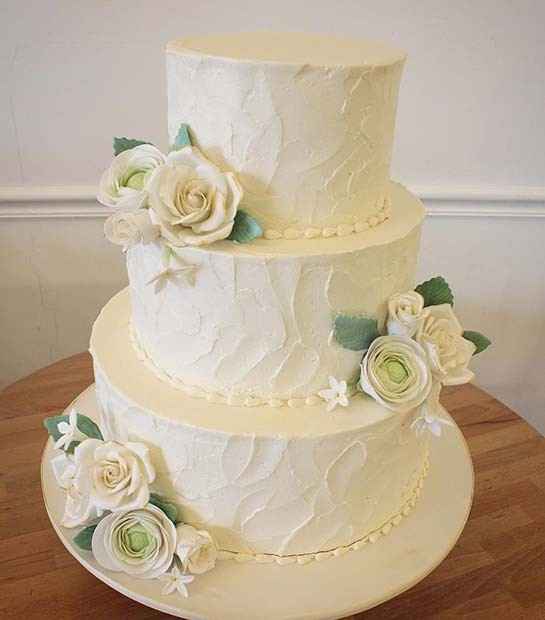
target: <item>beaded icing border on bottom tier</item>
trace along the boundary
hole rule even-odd
[[[361,538],[348,545],[338,547],[334,549],[308,554],[277,555],[271,554],[252,554],[219,550],[219,558],[232,560],[240,563],[253,562],[265,564],[274,563],[281,565],[297,564],[304,565],[314,561],[322,561],[334,557],[338,557],[350,551],[362,549],[366,544],[375,544],[382,536],[386,536],[395,526],[399,525],[404,517],[408,516],[415,506],[424,486],[424,480],[430,470],[429,449],[425,456],[420,474],[416,484],[412,491],[409,499],[404,503],[399,512],[386,520],[382,525]]]
[[[229,406],[241,406],[248,407],[267,406],[278,408],[286,406],[290,408],[299,408],[307,406],[316,406],[326,402],[317,394],[313,394],[306,397],[285,399],[271,398],[262,398],[250,395],[230,394],[224,394],[212,391],[207,391],[201,387],[187,385],[181,380],[170,375],[156,365],[139,341],[133,325],[130,320],[128,325],[129,339],[138,359],[161,380],[192,397],[203,399],[216,404],[225,404]],[[363,397],[362,393],[351,385],[348,392],[351,398]]]

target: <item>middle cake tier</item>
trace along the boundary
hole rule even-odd
[[[318,403],[317,392],[327,386],[329,376],[350,381],[357,373],[361,352],[344,349],[334,340],[334,318],[341,313],[376,318],[380,327],[385,323],[387,299],[393,294],[413,288],[421,225],[425,212],[420,202],[401,186],[392,183],[392,210],[390,219],[376,229],[342,238],[284,241],[257,240],[245,246],[223,241],[204,248],[186,247],[169,250],[157,243],[133,246],[127,254],[132,314],[132,337],[139,354],[156,373],[190,394],[236,405],[246,404],[297,405]]]

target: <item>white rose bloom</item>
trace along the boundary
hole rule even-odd
[[[388,310],[387,331],[389,335],[413,337],[424,318],[427,313],[427,309],[424,309],[424,300],[422,296],[415,291],[407,291],[409,292],[395,294],[388,299]]]
[[[363,391],[385,407],[396,412],[405,413],[417,407],[426,399],[430,392],[432,383],[425,352],[419,344],[408,338],[397,336],[383,336],[375,339],[371,344],[361,363],[360,385]]]
[[[218,553],[217,547],[210,534],[207,531],[194,529],[191,525],[181,524],[176,527],[177,540],[176,547],[176,552],[182,563],[184,570],[196,574],[202,574],[214,568]]]
[[[476,348],[473,343],[463,338],[463,330],[449,303],[428,307],[429,312],[416,334],[415,338],[422,346],[427,354],[432,371],[438,380],[444,385],[457,385],[469,382],[475,375],[467,368]]]
[[[145,244],[154,241],[159,237],[160,231],[159,227],[153,224],[147,209],[129,210],[128,211],[122,210],[117,211],[107,219],[104,225],[104,232],[107,239],[114,244],[121,245],[125,251],[130,247],[140,242]]]
[[[147,201],[146,183],[152,171],[165,162],[165,157],[154,145],[144,144],[124,151],[115,157],[111,165],[103,174],[99,184],[98,201],[104,205],[110,207],[129,209],[134,209],[144,206]]]
[[[150,504],[144,508],[108,514],[98,524],[92,536],[92,552],[97,562],[107,570],[126,573],[132,576],[144,579],[153,579],[165,573],[172,564],[176,542],[176,527],[160,509]]]
[[[118,511],[135,509],[143,507],[149,502],[150,493],[149,486],[155,478],[155,472],[150,460],[149,451],[145,444],[129,442],[122,444],[114,442],[106,442],[96,439],[87,439],[77,446],[74,452],[74,462],[75,468],[67,495],[67,501],[62,524],[66,527],[74,527],[84,524],[104,510]]]
[[[151,176],[148,184],[149,202],[152,220],[161,227],[161,235],[172,244],[178,246],[210,244],[215,241],[227,238],[231,232],[238,206],[243,194],[242,189],[233,174],[222,172],[195,147],[187,146],[169,154],[165,165],[157,169]]]

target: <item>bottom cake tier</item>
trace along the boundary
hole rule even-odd
[[[128,290],[121,291],[105,306],[94,325],[90,348],[94,361],[97,397],[101,408],[101,425],[108,439],[141,441],[149,445],[157,471],[156,490],[178,504],[185,522],[210,531],[225,556],[262,561],[306,560],[331,554],[339,554],[388,532],[414,505],[427,470],[428,448],[425,436],[417,436],[411,426],[415,414],[393,414],[360,393],[352,398],[348,407],[327,412],[325,405],[288,408],[229,406],[191,397],[156,375],[139,357],[130,340],[130,312]]]

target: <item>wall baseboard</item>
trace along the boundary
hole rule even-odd
[[[471,187],[449,186],[414,186],[409,188],[423,200],[430,216],[454,217],[545,218],[545,187]],[[18,187],[0,186],[0,219],[73,218],[104,218],[110,213],[109,209],[98,204],[95,197],[96,186],[46,186]]]

